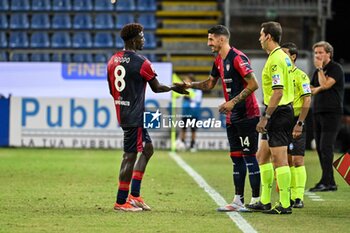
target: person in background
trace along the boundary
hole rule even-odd
[[[281,49],[280,44],[282,37],[282,28],[279,22],[269,21],[261,24],[261,28],[259,40],[262,48],[269,55],[262,72],[262,82],[265,110],[256,128],[258,132],[262,134],[257,155],[260,167],[262,188],[260,202],[246,206],[254,211],[262,211],[267,214],[291,214],[292,210],[290,206],[290,189],[291,175],[288,160],[287,148],[291,140],[291,132],[294,124],[293,120],[294,116],[292,104],[294,99],[294,86],[293,81],[290,75],[292,68],[292,62],[286,53]],[[279,191],[279,202],[271,209],[271,193],[275,173]]]
[[[196,132],[197,128],[195,124],[195,122],[199,119],[200,115],[202,96],[203,94],[201,90],[197,89],[188,89],[189,95],[183,96],[182,105],[182,114],[183,118],[182,119],[185,123],[185,127],[182,128],[180,137],[182,142],[186,145],[186,134],[187,128],[186,124],[190,122],[192,127],[190,128],[191,132],[190,151],[193,152],[197,151],[196,144]],[[185,76],[183,80],[187,82],[194,82],[195,78],[194,74],[191,73],[186,76]]]
[[[289,42],[281,45],[282,50],[289,56],[293,64],[292,72],[290,74],[294,81],[294,91],[295,95],[293,103],[294,113],[294,122],[295,124],[292,133],[293,138],[288,149],[289,164],[291,172],[291,203],[293,208],[303,208],[304,204],[303,200],[307,176],[304,162],[306,138],[306,133],[305,120],[309,112],[311,101],[311,97],[310,80],[306,73],[295,65],[298,55],[298,48],[293,42]]]
[[[258,134],[255,129],[256,125],[259,120],[260,112],[257,100],[254,93],[259,87],[249,59],[244,53],[229,45],[230,33],[228,28],[222,25],[216,25],[208,30],[208,41],[207,45],[211,48],[212,52],[217,54],[210,75],[207,80],[196,82],[192,82],[174,83],[180,87],[191,88],[203,90],[209,90],[213,89],[219,79],[221,79],[225,101],[219,107],[219,112],[226,115],[226,127],[227,135],[230,146],[230,156],[233,166],[233,181],[235,189],[235,194],[231,203],[218,208],[217,211],[222,212],[236,211],[241,212],[245,212],[249,211],[244,205],[244,191],[247,168],[249,172],[249,179],[252,191],[252,197],[250,203],[255,203],[259,201],[260,191],[260,173],[258,163],[256,157],[256,152],[258,148]]]
[[[315,136],[316,147],[322,171],[322,175],[320,181],[308,191],[314,192],[321,191],[337,191],[337,186],[334,179],[333,165],[334,153],[334,146],[337,135],[341,125],[341,120],[343,113],[344,83],[344,73],[340,64],[332,60],[334,50],[331,44],[325,41],[319,41],[313,45],[315,71],[312,76],[311,83],[311,89],[314,96],[312,110],[313,108],[314,138]]]
[[[177,86],[169,86],[160,84],[150,61],[146,58],[135,51],[142,50],[145,41],[144,37],[143,26],[137,23],[130,23],[123,27],[120,34],[124,42],[124,49],[115,53],[108,62],[107,70],[109,91],[113,98],[116,110],[117,119],[124,133],[124,152],[119,173],[119,183],[114,210],[123,211],[134,212],[151,209],[144,201],[140,194],[141,184],[148,162],[153,154],[153,145],[150,137],[147,131],[143,126],[143,122],[145,95],[145,91],[147,82],[155,93],[174,91],[183,94],[188,94],[188,92]],[[137,158],[137,153],[141,153],[139,157]],[[131,183],[131,192],[129,193]]]

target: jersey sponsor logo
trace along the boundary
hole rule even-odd
[[[115,100],[114,103],[115,101],[115,105],[130,106],[130,102],[129,101]]]
[[[280,75],[278,74],[276,74],[272,76],[273,85],[277,85],[281,84],[281,82]]]
[[[305,93],[311,93],[311,91],[310,84],[306,83],[302,85],[303,91]]]

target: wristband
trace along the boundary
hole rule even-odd
[[[317,70],[318,72],[323,71],[323,68],[322,67],[318,67]]]

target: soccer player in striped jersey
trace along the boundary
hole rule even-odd
[[[151,63],[147,58],[137,53],[136,50],[142,50],[145,41],[144,37],[143,26],[137,23],[132,23],[124,26],[121,31],[120,34],[124,42],[124,49],[115,53],[109,60],[107,68],[109,89],[114,101],[118,121],[124,132],[124,152],[119,174],[119,185],[114,209],[133,212],[152,209],[143,201],[140,195],[141,182],[148,162],[153,154],[153,147],[151,139],[147,131],[143,126],[143,121],[145,93],[147,82],[155,93],[168,92],[172,90],[182,94],[189,94],[183,88],[175,86],[170,87],[159,83]],[[137,153],[141,153],[139,157],[137,158]],[[131,192],[129,193],[131,183]]]
[[[187,82],[178,85],[196,89],[209,90],[214,87],[219,79],[221,80],[224,94],[225,102],[219,106],[219,112],[226,115],[226,125],[227,135],[230,146],[230,156],[233,166],[233,181],[235,189],[235,194],[232,203],[218,208],[218,212],[227,212],[232,211],[245,212],[250,211],[244,207],[244,191],[246,174],[248,169],[249,178],[252,191],[252,195],[251,204],[258,202],[260,194],[260,173],[256,155],[258,147],[258,134],[256,131],[256,124],[258,123],[260,114],[258,103],[254,93],[258,88],[258,83],[255,77],[249,58],[243,52],[229,45],[230,34],[229,29],[222,25],[216,25],[208,30],[208,45],[211,49],[213,53],[217,53],[210,76],[207,80],[199,82]]]

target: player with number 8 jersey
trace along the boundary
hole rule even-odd
[[[143,200],[140,195],[141,183],[145,170],[149,160],[153,154],[153,147],[151,139],[146,129],[143,128],[143,119],[145,96],[147,82],[155,93],[175,91],[181,94],[188,94],[188,92],[181,87],[164,85],[159,83],[156,77],[157,75],[148,59],[141,55],[136,53],[137,50],[142,50],[145,41],[144,37],[143,26],[137,23],[130,23],[123,27],[120,34],[124,42],[124,49],[115,53],[109,60],[107,68],[108,81],[109,89],[114,101],[118,121],[124,132],[124,143],[123,148],[124,152],[119,174],[119,183],[114,210],[134,212],[145,210],[150,210],[150,208]],[[129,196],[130,184],[131,186],[131,191]],[[137,157],[139,152],[142,153]]]

